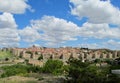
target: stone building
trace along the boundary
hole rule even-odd
[[[26,59],[30,60],[29,61],[29,63],[34,63],[39,64],[38,58],[42,56],[43,58],[43,62],[48,60],[49,59],[58,59],[64,61],[62,62],[66,62],[70,57],[76,58],[78,58],[82,59],[83,63],[86,60],[91,61],[97,59],[104,59],[108,58],[112,59],[117,58],[120,56],[120,51],[114,51],[106,49],[95,49],[75,48],[70,47],[62,48],[52,48],[38,47],[32,46],[34,47],[26,48],[14,48],[12,49],[12,53],[16,56]],[[42,62],[39,63],[42,64]]]

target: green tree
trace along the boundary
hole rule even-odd
[[[39,60],[43,60],[43,56],[42,53],[38,59]]]
[[[58,60],[53,60],[49,59],[45,64],[43,68],[43,71],[46,73],[51,73],[55,74],[62,73],[63,62]]]
[[[72,58],[70,58],[67,63],[69,64],[69,66],[68,77],[71,77],[73,79],[69,81],[73,81],[71,82],[75,83],[73,82],[77,83],[79,78],[83,78],[83,77],[85,73],[85,69],[87,68],[88,64],[89,63],[84,63],[80,60]]]
[[[9,59],[10,58],[5,58],[5,61],[8,61]]]
[[[99,59],[95,59],[94,62],[97,63],[101,63],[101,60]]]
[[[120,82],[117,76],[116,76],[112,74],[111,74],[110,70],[111,72],[111,68],[109,66],[103,67],[99,67],[94,64],[86,63],[86,62],[84,63],[80,61],[82,60],[72,58],[68,60],[69,69],[68,72],[68,76],[66,77],[71,78],[67,80],[67,83],[89,83],[87,82],[92,83],[118,83]],[[114,80],[115,79],[117,80]]]

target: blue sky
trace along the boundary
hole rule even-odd
[[[120,4],[119,0],[1,0],[0,3],[0,32],[1,30],[0,37],[0,47],[28,47],[33,45],[49,47],[61,47],[65,46],[76,47],[86,47],[95,49],[96,48],[104,48],[115,49],[119,50],[120,48],[120,19],[119,21],[120,15]]]

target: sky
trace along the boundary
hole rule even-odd
[[[104,48],[116,50],[120,50],[120,1],[118,0],[0,0],[0,47],[29,47],[33,45],[39,46],[50,47],[85,47],[93,49]]]

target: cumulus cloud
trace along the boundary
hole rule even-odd
[[[7,12],[15,14],[20,14],[25,13],[26,9],[28,9],[32,11],[33,11],[33,10],[30,5],[27,4],[27,1],[29,0],[0,0],[0,12]]]
[[[14,46],[18,45],[18,43],[20,39],[17,29],[17,25],[14,19],[12,14],[8,13],[2,13],[4,14],[0,15],[0,46]]]
[[[8,27],[12,28],[16,28],[17,26],[17,25],[14,18],[12,14],[8,13],[4,12],[6,13],[4,13],[1,15],[0,16],[0,28],[10,28]]]
[[[86,17],[88,18],[87,22],[83,24],[79,31],[79,36],[87,38],[92,38],[104,40],[105,39],[113,39],[111,40],[102,42],[100,45],[96,43],[94,44],[89,44],[88,42],[87,46],[90,47],[92,46],[96,48],[99,47],[103,48],[105,47],[106,48],[120,49],[118,46],[119,46],[119,42],[116,41],[116,39],[119,40],[120,36],[120,26],[119,28],[120,24],[120,19],[119,21],[120,15],[120,10],[111,4],[110,0],[70,0],[70,3],[72,3],[71,12],[71,14],[79,17],[80,18]],[[111,28],[109,25],[110,24],[114,24],[118,26],[118,27]],[[80,44],[84,46],[86,45],[84,44]],[[105,46],[103,47],[100,46]]]
[[[114,7],[110,2],[110,0],[103,1],[101,0],[70,0],[70,2],[74,5],[71,9],[71,14],[78,16],[79,18],[86,17],[88,18],[88,22],[93,23],[108,23],[119,24],[120,26],[120,19],[119,21],[120,16],[120,12],[118,8]]]
[[[113,50],[120,49],[120,41],[117,41],[112,39],[110,40],[106,41],[108,42],[103,42],[103,45],[107,47],[108,48],[115,49]]]
[[[85,22],[81,28],[80,27],[79,33],[80,31],[80,36],[87,37],[92,37],[100,39],[107,38],[119,39],[120,37],[120,32],[119,34],[120,30],[119,28],[110,28],[108,24],[105,23],[101,24],[94,24],[86,22],[86,24]]]
[[[35,42],[35,41],[40,39],[40,34],[37,32],[38,31],[30,27],[27,27],[21,30],[19,30],[19,34],[20,34],[22,40],[29,43],[34,42]]]
[[[37,32],[33,32],[35,33],[30,35],[33,35],[38,34],[39,31],[39,33],[40,37],[37,39],[42,40],[48,43],[45,44],[48,45],[55,45],[66,42],[67,41],[73,40],[77,40],[76,35],[77,37],[79,29],[77,25],[69,21],[67,21],[63,19],[57,18],[53,16],[43,16],[41,19],[37,20],[33,20],[32,19],[30,28],[32,29],[30,32],[32,33],[31,31],[35,31],[33,30],[37,31]],[[25,31],[27,29],[23,29],[21,32],[22,34],[20,35],[25,35],[27,39],[28,37],[27,38],[28,35],[30,39],[31,37],[33,40],[35,40],[37,35],[35,37],[34,35],[35,39],[32,38],[32,37],[34,36],[31,36],[30,36],[29,31],[28,30],[26,34]],[[25,39],[24,37],[23,41]],[[29,43],[29,40],[28,41]]]
[[[17,27],[18,27],[15,21],[15,19],[13,15],[14,14],[22,14],[26,12],[26,9],[28,9],[32,12],[34,11],[31,7],[31,6],[27,4],[28,0],[0,0],[0,13],[1,11],[0,18],[0,47],[14,46],[18,46],[19,44],[20,38],[19,31]]]
[[[73,23],[69,21],[67,21],[63,19],[57,18],[53,16],[44,16],[40,19],[36,20],[31,20],[31,22],[30,26],[27,27],[22,30],[20,30],[21,39],[26,42],[32,43],[39,40],[40,41],[44,41],[47,46],[53,46],[57,45],[58,46],[59,44],[63,44],[68,41],[77,41],[77,37],[79,36],[85,38],[89,38],[102,39],[106,38],[119,39],[120,37],[120,29],[118,28],[110,28],[108,24],[107,23],[99,24],[87,23],[89,22],[84,23],[82,27],[80,27]],[[89,48],[90,47],[93,45],[94,49],[96,47],[97,49],[97,44],[90,44],[90,45],[88,44]],[[84,47],[84,44],[80,44],[83,45]]]
[[[99,42],[93,43],[82,43],[77,46],[81,47],[84,47],[92,49],[100,49],[104,48],[109,49],[116,50],[120,49],[120,41],[111,39],[109,40],[105,40],[107,41],[103,40]]]
[[[109,39],[107,43],[113,45],[118,45],[119,47],[120,43],[120,42],[116,42],[116,41],[111,39],[110,41]]]
[[[82,44],[77,45],[80,47],[82,47],[92,49],[96,49],[101,48],[99,44],[95,43],[90,43],[92,44],[86,43],[87,44],[82,43]]]

